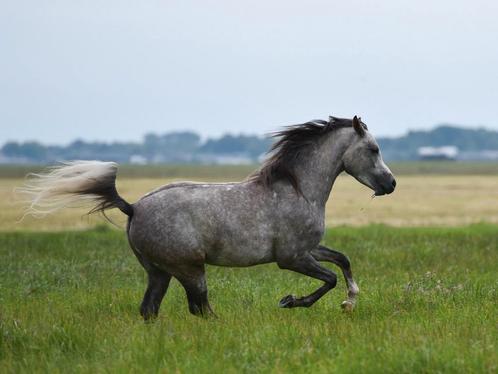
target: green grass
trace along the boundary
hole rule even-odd
[[[338,228],[327,232],[325,242],[349,254],[361,291],[358,307],[351,315],[340,312],[339,305],[345,293],[342,277],[337,288],[309,309],[282,310],[277,307],[278,300],[287,293],[304,294],[318,287],[318,281],[268,265],[244,269],[208,267],[211,303],[220,318],[205,320],[191,316],[187,310],[184,292],[176,281],[172,282],[157,322],[146,324],[139,317],[138,308],[145,284],[145,274],[131,253],[122,232],[100,229],[84,232],[40,233],[0,233],[0,372],[204,372],[339,372],[343,373],[486,372],[494,373],[498,368],[497,306],[498,302],[498,227],[485,224],[453,229],[429,228],[418,229],[372,226],[361,228]]]

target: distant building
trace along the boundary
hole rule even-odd
[[[254,161],[247,154],[242,153],[238,154],[201,154],[197,156],[197,160],[202,164],[237,165],[248,165],[254,163]]]
[[[427,146],[425,147],[419,147],[417,152],[419,159],[424,160],[456,160],[459,154],[459,150],[456,146],[452,146],[432,147]]]
[[[131,156],[130,155],[129,162],[130,164],[139,165],[146,165],[147,163],[147,158],[141,155],[136,154]]]

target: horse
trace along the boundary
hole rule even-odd
[[[215,315],[208,300],[208,291],[205,274],[205,265],[244,267],[276,262],[279,268],[293,271],[322,281],[323,285],[307,296],[299,297],[287,295],[278,302],[281,308],[309,307],[337,285],[337,275],[319,262],[329,262],[338,266],[342,272],[347,286],[347,299],[340,304],[345,311],[352,311],[355,306],[359,289],[353,277],[350,261],[343,253],[320,244],[324,231],[325,206],[336,178],[344,171],[372,190],[375,196],[391,194],[397,185],[393,174],[383,161],[378,144],[359,117],[349,119],[330,116],[328,121],[316,120],[285,127],[273,135],[276,139],[260,168],[241,182],[225,183],[206,183],[182,182],[165,185],[148,193],[132,204],[125,201],[116,191],[117,164],[112,162],[90,161],[76,161],[64,163],[42,174],[31,174],[21,191],[30,197],[27,214],[44,216],[64,207],[83,202],[92,206],[90,213],[102,212],[115,207],[128,216],[126,231],[130,247],[148,275],[148,282],[140,309],[141,316],[146,320],[156,317],[172,277],[176,278],[185,289],[190,313],[200,316]]]

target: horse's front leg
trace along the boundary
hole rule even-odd
[[[336,286],[337,280],[336,274],[329,270],[321,266],[309,252],[308,252],[296,257],[277,260],[277,263],[280,268],[294,271],[324,281],[324,285],[319,288],[308,296],[297,298],[293,295],[289,295],[281,299],[279,306],[284,308],[301,307],[309,307],[312,305],[330,290]]]
[[[351,311],[354,307],[356,303],[356,297],[359,292],[359,289],[353,277],[349,260],[344,254],[321,245],[315,249],[311,251],[312,256],[318,261],[325,261],[333,263],[341,268],[343,274],[346,282],[348,290],[347,295],[347,299],[341,305],[342,308],[347,311]]]

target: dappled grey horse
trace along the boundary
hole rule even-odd
[[[355,116],[352,120],[330,117],[328,121],[317,120],[289,127],[275,134],[278,139],[273,146],[269,157],[258,170],[244,181],[235,183],[174,183],[159,188],[147,194],[134,204],[129,204],[118,195],[115,186],[117,164],[110,162],[88,161],[76,161],[56,167],[46,174],[33,175],[22,190],[31,196],[30,214],[43,215],[84,199],[93,204],[92,213],[116,207],[128,216],[127,232],[130,245],[148,275],[148,284],[140,310],[145,320],[156,316],[171,279],[175,277],[185,287],[190,313],[202,315],[211,313],[205,274],[205,264],[236,267],[242,267],[274,262],[282,269],[288,269],[325,282],[315,292],[303,297],[287,296],[282,298],[279,305],[286,308],[311,306],[326,293],[337,285],[336,273],[320,265],[320,261],[332,262],[341,269],[347,284],[347,298],[341,305],[346,310],[353,310],[359,290],[353,278],[348,258],[339,252],[319,244],[324,234],[325,205],[337,176],[345,171],[373,190],[377,196],[392,193],[396,184],[394,177],[382,159],[378,145],[364,123]]]

